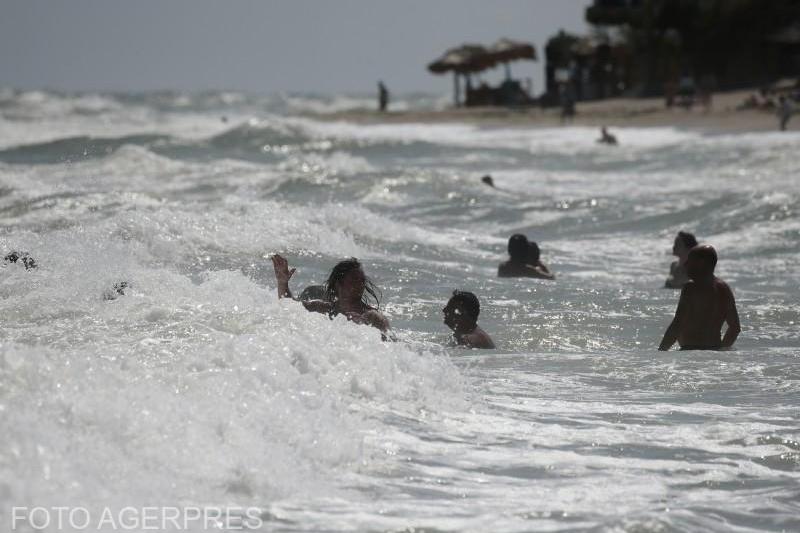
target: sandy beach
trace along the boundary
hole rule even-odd
[[[622,98],[578,103],[576,107],[577,114],[570,124],[586,126],[631,127],[673,127],[712,132],[734,132],[777,131],[778,123],[774,110],[739,110],[735,109],[756,90],[742,90],[715,94],[710,110],[698,105],[691,109],[665,107],[663,98],[630,99]],[[312,114],[313,118],[334,121],[343,121],[369,124],[378,123],[437,123],[458,122],[478,124],[489,126],[539,126],[548,127],[562,125],[559,108],[538,108],[516,109],[489,107],[476,108],[454,108],[437,111],[400,111],[381,113],[371,110],[354,110],[325,114]],[[800,130],[800,120],[794,119],[788,125],[788,130]]]

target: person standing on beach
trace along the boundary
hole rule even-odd
[[[715,249],[709,245],[695,246],[689,253],[686,266],[690,280],[683,288],[674,318],[667,329],[658,349],[666,352],[677,340],[682,350],[714,350],[731,347],[741,331],[738,313],[733,293],[728,285],[713,274],[718,259]],[[723,322],[728,324],[724,337],[720,338]]]
[[[444,315],[444,322],[453,332],[453,337],[455,344],[466,347],[484,349],[494,349],[495,346],[490,336],[478,326],[477,321],[480,311],[480,305],[476,296],[471,292],[455,290],[451,298],[442,310]]]
[[[665,284],[665,288],[680,289],[690,280],[686,270],[686,264],[690,250],[695,247],[698,243],[694,235],[688,232],[680,231],[676,237],[673,244],[672,254],[678,257],[678,260],[673,262],[670,266],[670,272]]]
[[[793,111],[792,106],[788,99],[784,96],[780,96],[778,105],[777,112],[779,118],[780,126],[780,131],[785,131],[788,123],[792,115]]]
[[[389,92],[382,80],[378,82],[378,97],[379,111],[383,112],[387,111],[388,106],[389,102]]]

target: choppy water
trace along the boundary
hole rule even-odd
[[[11,506],[82,506],[94,510],[149,505],[238,505],[264,508],[262,530],[595,531],[800,531],[800,275],[800,134],[710,134],[667,129],[617,129],[622,147],[598,147],[591,129],[483,128],[465,125],[356,125],[299,118],[297,111],[357,107],[355,99],[257,98],[235,94],[103,96],[0,92],[0,252],[27,250],[41,266],[28,272],[19,264],[0,266],[0,517],[5,531]],[[675,307],[678,292],[660,289],[668,270],[672,237],[683,228],[719,248],[719,273],[735,290],[744,330],[733,352],[658,353],[655,349]],[[357,255],[383,291],[384,308],[401,342],[382,343],[376,330],[304,312],[295,302],[277,301],[268,254],[282,251],[298,269],[293,287],[321,281],[337,259]],[[482,301],[481,323],[500,347],[487,353],[449,348],[440,309],[454,287],[475,291]],[[522,231],[539,242],[557,282],[495,279],[509,234]],[[105,301],[102,293],[122,279],[134,287],[117,300]],[[494,175],[497,191],[478,182],[484,172]]]

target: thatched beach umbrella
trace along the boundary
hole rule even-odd
[[[449,72],[453,72],[454,78],[454,97],[455,105],[459,106],[459,75],[469,76],[469,74],[482,71],[492,67],[496,64],[496,61],[486,48],[480,45],[472,44],[466,44],[459,47],[448,50],[438,59],[428,65],[428,70],[435,74],[443,74]]]
[[[489,52],[496,62],[500,62],[504,63],[506,76],[507,79],[511,79],[510,62],[520,60],[531,60],[535,61],[538,59],[535,48],[532,44],[506,38],[499,40],[489,48]]]

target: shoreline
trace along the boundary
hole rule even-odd
[[[698,105],[691,109],[665,107],[663,98],[630,99],[620,98],[576,103],[575,118],[562,125],[559,108],[528,108],[516,109],[489,107],[469,108],[451,108],[443,110],[390,111],[382,113],[375,110],[353,110],[330,113],[304,113],[305,117],[328,122],[342,121],[368,125],[383,124],[419,124],[464,123],[488,127],[544,127],[575,126],[620,128],[629,127],[674,127],[712,133],[779,132],[778,121],[775,111],[756,109],[739,110],[735,108],[756,91],[747,90],[714,94],[711,108],[707,111]],[[796,117],[787,125],[787,131],[800,131],[800,117]]]

